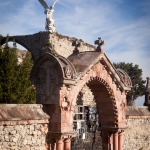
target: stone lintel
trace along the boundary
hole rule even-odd
[[[102,126],[102,130],[114,132],[122,132],[126,129],[128,128],[126,127],[112,127],[106,126]]]
[[[76,83],[77,82],[73,79],[63,79],[62,84],[69,85],[75,85]]]
[[[48,132],[49,136],[52,138],[57,139],[61,139],[70,138],[71,140],[71,138],[76,136],[76,132]]]

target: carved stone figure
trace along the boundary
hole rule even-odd
[[[73,73],[71,67],[68,65],[66,66],[64,72],[65,70],[65,77],[69,79],[71,79],[73,75]]]
[[[124,121],[125,117],[125,109],[126,105],[124,101],[122,100],[120,104],[120,109],[121,113],[120,111],[121,115],[121,119],[123,119]]]
[[[54,23],[53,12],[54,14],[54,7],[55,3],[59,0],[55,0],[53,4],[51,4],[53,5],[49,7],[47,3],[46,4],[45,0],[39,0],[39,1],[44,8],[45,10],[44,14],[45,12],[46,16],[46,20],[45,29],[52,33],[55,32],[56,32],[56,27]]]

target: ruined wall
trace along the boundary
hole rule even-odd
[[[38,105],[34,104],[35,105],[30,104],[26,105],[21,105],[10,104],[6,105],[0,105],[0,150],[45,150],[46,148],[46,141],[47,141],[46,137],[48,129],[48,122],[49,116],[46,115],[42,110],[42,105]]]
[[[50,39],[50,44],[51,42],[54,46],[55,51],[59,54],[62,55],[62,56],[67,58],[69,56],[73,53],[74,47],[73,48],[72,43],[75,39],[76,41],[76,38],[73,38],[59,34],[51,34]],[[84,43],[80,46],[79,50],[82,51],[94,51],[96,48],[94,46],[87,43],[82,42]],[[93,42],[94,44],[94,41]]]
[[[124,133],[123,142],[123,150],[150,150],[150,110],[149,112],[148,107],[144,107],[140,106],[142,107],[128,107],[127,110],[127,128]]]

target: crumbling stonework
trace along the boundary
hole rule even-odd
[[[53,43],[54,48],[56,51],[57,52],[62,56],[67,58],[69,56],[73,53],[74,47],[72,46],[72,42],[77,38],[72,38],[58,34],[53,34],[52,36],[51,34],[50,43]],[[81,53],[83,51],[93,51],[97,48],[95,47],[94,46],[83,42],[79,49],[80,49]]]
[[[55,52],[64,57],[67,57],[73,53],[74,47],[73,48],[72,43],[74,40],[78,40],[75,38],[73,38],[56,33],[42,32],[41,32],[34,34],[30,35],[14,36],[10,36],[8,39],[8,41],[12,41],[15,40],[15,42],[21,45],[27,49],[27,50],[31,52],[33,60],[35,61],[43,55],[44,53],[49,52],[50,52],[49,47],[52,51],[52,48]],[[93,51],[96,49],[95,46],[82,42],[82,44],[80,47],[80,51]],[[5,42],[6,38],[4,37],[1,42],[2,46]]]

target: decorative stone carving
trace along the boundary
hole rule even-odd
[[[69,111],[70,106],[70,102],[66,99],[68,98],[66,97],[61,98],[63,99],[61,103],[62,112],[63,111]]]
[[[96,44],[99,46],[101,46],[105,44],[105,41],[100,37],[99,36],[98,40],[95,41],[95,45]]]
[[[118,67],[117,71],[120,77],[124,84],[128,87],[132,87],[132,83],[130,78],[127,73],[123,70],[119,68]]]
[[[73,72],[70,66],[68,65],[64,67],[65,77],[69,79],[71,79],[73,76]]]
[[[72,46],[75,46],[75,48],[73,52],[73,54],[75,54],[79,53],[79,47],[82,46],[82,42],[83,42],[81,39],[77,40],[77,39],[72,42]]]
[[[104,51],[101,46],[105,44],[105,41],[100,37],[101,38],[97,38],[99,39],[95,41],[95,44],[98,45],[96,51],[100,52],[104,52]]]
[[[58,57],[61,64],[63,68],[64,76],[65,79],[75,79],[76,77],[76,71],[74,67],[71,62],[67,59],[61,56]]]
[[[45,13],[46,14],[46,18],[45,29],[52,33],[55,32],[56,32],[56,27],[54,23],[53,12],[54,14],[54,7],[55,3],[59,0],[55,0],[53,4],[51,4],[53,5],[49,7],[47,3],[43,0],[39,0],[39,1],[44,8],[45,10],[44,14]]]
[[[121,115],[121,119],[125,120],[125,111],[126,105],[124,101],[122,100],[120,104]]]

